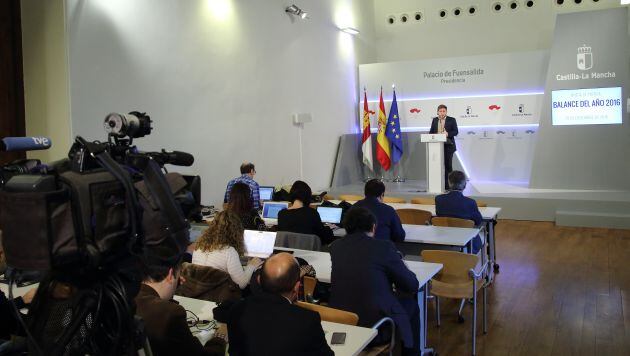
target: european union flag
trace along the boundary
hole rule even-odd
[[[389,140],[391,144],[391,160],[393,164],[399,162],[401,158],[403,153],[403,149],[402,134],[400,128],[400,123],[397,106],[396,95],[394,90],[392,103],[390,108],[386,131],[386,136]]]

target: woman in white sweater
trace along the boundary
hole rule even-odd
[[[228,273],[233,281],[242,289],[247,286],[255,269],[263,262],[259,258],[254,258],[250,260],[245,268],[241,265],[240,258],[245,252],[243,233],[244,230],[241,224],[240,218],[234,213],[228,211],[224,211],[219,213],[209,225],[209,228],[198,239],[192,257],[192,263],[199,265],[208,266]]]

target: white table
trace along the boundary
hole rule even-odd
[[[427,351],[426,346],[427,320],[427,300],[428,296],[426,292],[428,282],[443,268],[442,264],[429,263],[416,261],[404,261],[407,266],[416,276],[419,282],[420,287],[418,295],[418,303],[420,310],[420,343],[423,355]],[[278,249],[294,251],[293,256],[302,258],[315,268],[317,279],[322,282],[330,283],[332,266],[330,254],[326,252],[299,250],[297,249],[277,248]]]
[[[449,227],[425,225],[421,225],[403,224],[403,228],[406,233],[405,242],[406,242],[453,246],[463,248],[475,237],[479,234],[480,230],[479,228],[465,228]]]
[[[448,227],[428,225],[424,225],[402,224],[406,234],[404,242],[452,246],[462,249],[475,237],[480,233],[481,228],[464,228]],[[333,230],[335,237],[342,237],[347,234],[344,228]]]
[[[479,207],[480,212],[487,232],[487,239],[486,243],[488,250],[488,258],[491,265],[489,271],[489,282],[492,282],[494,277],[494,273],[499,271],[499,265],[496,261],[496,241],[494,228],[494,224],[496,223],[498,215],[503,208],[498,207]],[[429,211],[434,217],[436,214],[435,205],[414,204],[406,203],[385,203],[396,209],[415,209]],[[342,201],[340,200],[330,200],[331,203],[338,204]],[[354,204],[356,201],[348,201],[348,203]]]
[[[322,327],[325,333],[325,337],[329,345],[336,355],[348,355],[352,356],[357,355],[377,336],[377,330],[373,329],[330,322],[322,321]],[[212,311],[217,303],[178,296],[174,296],[174,299],[180,303],[185,309],[194,313],[202,320],[214,320]],[[346,333],[346,339],[344,345],[330,345],[332,332],[342,332]],[[195,332],[194,327],[190,329],[203,343],[212,337],[212,333]]]

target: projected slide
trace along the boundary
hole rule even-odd
[[[622,92],[621,87],[613,87],[611,88],[599,88],[568,90],[560,90],[552,91],[552,125],[585,125],[608,124],[622,124]]]

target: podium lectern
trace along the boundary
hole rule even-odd
[[[444,185],[444,142],[446,142],[447,134],[421,134],[421,142],[426,143],[426,150],[427,156],[426,160],[427,188],[427,193],[442,193]]]

